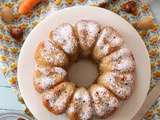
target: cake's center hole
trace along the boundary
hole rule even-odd
[[[70,81],[73,82],[79,87],[81,86],[86,87],[90,86],[96,79],[98,75],[98,72],[96,64],[95,64],[91,61],[87,59],[82,59],[84,60],[80,60],[72,65],[69,70],[68,76]]]

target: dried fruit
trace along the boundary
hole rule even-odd
[[[150,29],[154,27],[155,25],[155,23],[152,16],[148,16],[136,22],[136,27],[140,29]]]
[[[108,2],[102,2],[101,4],[100,2],[98,6],[102,8],[107,8],[108,6]]]
[[[11,35],[14,39],[16,39],[17,42],[21,42],[20,41],[23,36],[23,29],[22,29],[19,27],[11,27],[9,31]]]
[[[132,13],[133,15],[137,15],[137,5],[135,1],[131,0],[132,1],[129,1],[123,4],[121,7],[123,10],[129,13]]]
[[[4,22],[9,23],[13,21],[14,19],[14,17],[12,9],[8,7],[3,7],[1,11],[1,17]]]

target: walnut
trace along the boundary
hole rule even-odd
[[[14,17],[12,9],[8,7],[3,7],[1,11],[1,17],[3,21],[7,23],[11,23],[14,19]]]
[[[131,0],[132,1],[129,1],[123,4],[121,7],[123,10],[129,13],[132,13],[133,15],[137,15],[137,5],[135,1]]]

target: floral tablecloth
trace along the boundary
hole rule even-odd
[[[51,1],[44,0],[33,9],[32,12],[26,15],[21,15],[17,12],[19,6],[22,1],[23,0],[0,0],[0,9],[2,9],[7,6],[7,7],[12,8],[14,17],[13,21],[9,23],[4,22],[4,20],[0,19],[0,69],[3,74],[5,77],[6,81],[8,81],[15,91],[18,97],[19,101],[23,104],[24,104],[23,99],[20,94],[20,92],[18,86],[16,74],[17,74],[17,61],[20,50],[26,37],[33,28],[43,19],[49,14],[52,14],[52,11],[58,10],[62,9],[66,7],[70,7],[74,5],[89,5],[103,7],[112,11],[118,14],[124,18],[134,26],[136,22],[146,17],[147,16],[153,16],[149,6],[142,0],[136,0],[136,1],[138,12],[136,15],[131,14],[127,12],[122,9],[122,5],[128,0],[72,0],[49,0]],[[150,91],[155,85],[157,80],[160,79],[160,35],[160,28],[158,24],[153,24],[155,26],[149,29],[137,29],[137,30],[142,37],[145,43],[148,50],[150,56],[152,72],[151,84]],[[156,102],[148,111],[144,117],[144,120],[160,120],[160,97]],[[14,27],[18,27],[22,29],[23,29],[23,35],[22,39],[20,39],[16,40],[11,33],[9,29]],[[26,108],[25,112],[31,115],[27,108]],[[62,1],[58,3],[60,4],[55,4],[56,1]],[[67,1],[71,1],[69,5]],[[156,19],[155,22],[156,23]]]

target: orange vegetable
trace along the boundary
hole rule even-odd
[[[40,2],[42,1],[40,0],[24,0],[20,6],[19,9],[19,13],[24,14],[26,14],[33,9],[33,7],[39,3]]]

